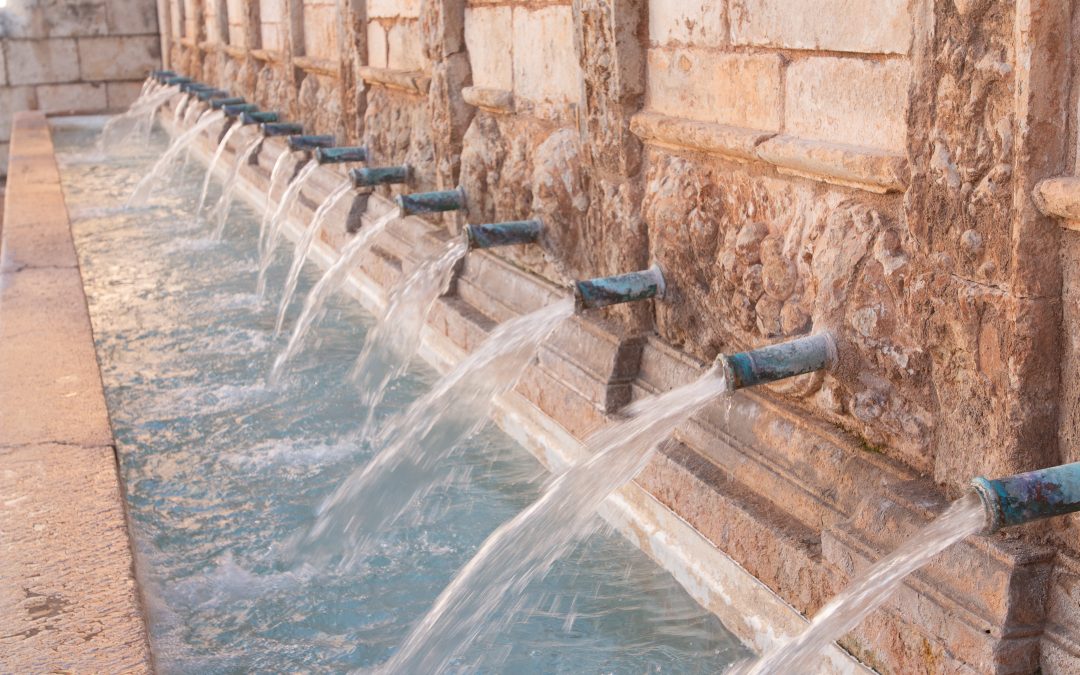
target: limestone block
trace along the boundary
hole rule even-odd
[[[0,86],[7,85],[8,82],[6,72],[6,62],[4,53],[4,49],[0,49]]]
[[[260,6],[260,19],[262,23],[279,23],[284,20],[285,15],[284,0],[259,0]]]
[[[424,68],[424,62],[421,40],[418,22],[410,21],[395,23],[387,33],[387,67],[399,70],[419,70]]]
[[[34,2],[9,2],[4,9],[4,37],[34,39],[85,36],[104,35],[110,32],[107,7],[111,3],[107,0],[38,0]]]
[[[261,41],[262,49],[270,51],[280,51],[284,48],[283,31],[280,25],[276,23],[271,23],[263,21],[260,26],[261,32]]]
[[[522,7],[515,7],[513,12],[514,78],[514,91],[517,96],[534,101],[551,100],[575,101],[579,99],[581,75],[574,47],[574,34],[572,10],[570,6],[552,6],[533,11]]]
[[[907,99],[910,70],[908,62],[898,60],[879,62],[853,58],[813,57],[793,62],[788,68],[786,79],[785,125],[789,134],[806,138],[899,151],[905,148]]]
[[[228,29],[228,40],[230,45],[235,47],[248,48],[246,34],[243,26],[239,24],[230,23]]]
[[[512,8],[505,6],[497,7],[479,7],[467,8],[465,14],[465,38],[471,65],[473,82],[475,86],[509,91],[513,89],[513,69],[512,56],[514,52],[512,41]]]
[[[33,84],[75,81],[79,79],[79,65],[75,39],[44,39],[31,41],[21,40],[12,40],[7,42],[7,67],[11,84]]]
[[[368,65],[375,68],[387,68],[387,55],[388,51],[386,31],[382,25],[376,22],[368,22],[367,28]]]
[[[141,90],[142,85],[142,81],[134,81],[130,82],[110,82],[106,84],[107,104],[108,111],[118,111],[127,109],[130,105],[138,96]]]
[[[110,35],[146,35],[158,33],[157,3],[144,0],[110,0],[106,3],[108,8],[108,26]]]
[[[722,54],[682,48],[672,50],[650,49],[648,57],[648,76],[647,107],[651,111],[682,118],[764,130],[779,130],[781,122],[781,82],[782,58],[775,54]]]
[[[146,73],[160,64],[160,43],[157,36],[131,36],[125,37],[87,38],[78,40],[78,52],[82,80],[130,80],[145,77]]]
[[[38,109],[46,113],[80,113],[99,112],[107,109],[107,97],[106,88],[103,83],[68,83],[53,85],[41,85],[36,88]]]
[[[912,38],[912,20],[909,0],[732,0],[729,17],[731,38],[735,44],[762,45],[800,49],[896,54],[908,54]]]
[[[336,5],[323,3],[315,4],[306,1],[304,9],[304,39],[305,55],[326,60],[335,60],[339,59],[338,38],[338,28],[340,23]]]
[[[663,45],[677,44],[713,47],[724,45],[727,41],[726,20],[726,4],[712,0],[649,0],[649,39],[652,44]]]
[[[367,5],[368,18],[372,18],[387,17],[416,18],[420,17],[421,0],[368,0]]]

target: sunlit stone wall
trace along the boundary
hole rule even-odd
[[[155,0],[60,0],[52,2],[38,2],[34,0],[8,0],[0,9],[0,176],[6,173],[12,114],[24,110],[40,110],[47,113],[98,112],[124,109],[137,95],[147,72],[160,64],[160,41]]]
[[[314,131],[369,145],[375,164],[411,164],[417,189],[466,187],[470,212],[437,220],[445,226],[539,216],[547,226],[544,244],[497,253],[554,282],[662,265],[669,294],[654,303],[614,309],[600,317],[606,329],[622,335],[656,335],[676,353],[707,361],[717,354],[828,328],[841,342],[842,364],[828,375],[808,376],[763,392],[758,416],[712,442],[764,447],[709,488],[727,497],[684,498],[694,483],[657,469],[648,480],[655,494],[798,609],[813,612],[869,551],[886,551],[926,507],[958,494],[973,476],[1005,474],[1076,458],[1075,338],[1063,338],[1063,278],[1068,292],[1079,254],[1061,255],[1062,231],[1055,211],[1031,196],[1041,180],[1070,172],[1075,144],[1075,1],[901,0],[302,0],[168,0],[172,65],[302,121]],[[846,645],[887,672],[909,672],[934,661],[998,673],[1063,668],[1052,654],[1080,654],[1069,603],[1079,535],[1040,531],[1026,534],[1023,547],[1001,539],[964,549],[922,581],[934,594],[905,594]],[[1051,594],[1055,629],[1040,637]]]

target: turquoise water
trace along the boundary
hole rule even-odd
[[[353,299],[334,297],[327,316],[278,388],[266,387],[267,374],[286,337],[273,339],[276,306],[289,262],[283,249],[271,270],[265,300],[256,297],[258,215],[238,202],[220,242],[192,217],[202,172],[194,163],[139,210],[124,212],[119,207],[165,145],[160,135],[139,155],[107,160],[94,155],[92,131],[63,128],[54,131],[120,457],[137,552],[137,565],[159,670],[168,673],[343,671],[372,667],[386,661],[488,534],[535,499],[547,474],[529,454],[492,425],[450,454],[443,482],[432,487],[409,514],[380,536],[374,554],[349,569],[285,563],[287,543],[309,528],[324,497],[377,450],[355,439],[366,414],[348,375],[372,320]],[[524,591],[519,612],[490,631],[453,665],[454,672],[576,673],[717,672],[746,651],[666,573],[618,535],[600,527]],[[435,372],[417,367],[395,383],[373,415],[378,420],[400,410],[430,387]],[[299,299],[315,281],[319,271],[308,267],[300,280]],[[297,301],[285,326],[296,319]]]

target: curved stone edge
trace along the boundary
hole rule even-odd
[[[6,200],[0,245],[0,488],[5,508],[0,510],[0,667],[5,672],[152,672],[152,657],[135,577],[133,556],[114,447],[87,307],[47,120],[41,113],[29,112],[14,116]]]
[[[408,71],[367,66],[359,68],[359,75],[365,82],[402,90],[419,95],[426,95],[430,86],[431,76],[420,71]]]
[[[656,113],[644,112],[633,116],[630,130],[644,142],[665,147],[706,153],[744,161],[758,161],[774,166],[779,172],[877,193],[900,192],[905,190],[909,181],[907,160],[901,155],[873,148],[849,146],[740,127],[684,119]]]
[[[1034,201],[1043,214],[1052,217],[1064,219],[1063,227],[1074,230],[1080,230],[1080,177],[1072,176],[1061,176],[1043,180],[1036,185],[1033,194]]]

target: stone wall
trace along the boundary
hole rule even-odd
[[[152,0],[9,0],[0,12],[0,175],[6,174],[12,114],[22,110],[38,110],[48,113],[91,113],[123,110],[135,99],[148,72],[160,64],[160,40],[156,3]]]
[[[862,558],[880,554],[977,475],[1000,475],[1077,458],[1075,348],[1071,304],[1078,257],[1049,208],[1032,197],[1041,180],[1070,172],[1076,157],[1075,2],[963,0],[370,0],[169,1],[172,66],[299,118],[313,130],[368,144],[376,164],[409,163],[417,176],[410,190],[465,186],[469,214],[441,218],[444,226],[538,216],[547,224],[543,246],[499,252],[503,259],[554,282],[661,265],[669,282],[667,296],[649,305],[609,310],[598,322],[622,340],[644,336],[704,363],[718,354],[828,328],[840,341],[842,363],[834,371],[773,387],[755,405],[753,437],[738,440],[761,466],[722,464],[729,515],[766,534],[762,546],[747,546],[668,488],[677,478],[656,467],[645,478],[654,494],[801,611],[812,612]],[[932,571],[917,594],[898,600],[892,618],[844,644],[884,671],[910,672],[915,659],[939,659],[980,672],[1067,672],[1080,656],[1076,610],[1064,608],[1075,584],[1080,537],[1061,523],[965,548],[951,563],[974,570],[969,577]],[[687,442],[689,449],[668,452],[671,466],[700,467],[710,451]],[[886,513],[906,524],[882,526]]]

